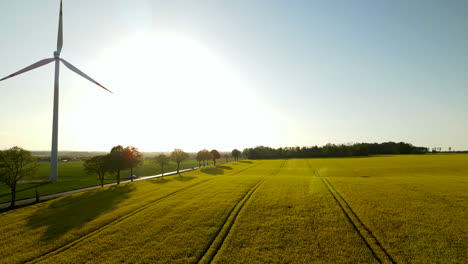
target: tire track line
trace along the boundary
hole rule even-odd
[[[351,207],[341,195],[327,179],[323,177],[315,170],[314,170],[307,160],[308,165],[313,171],[315,176],[319,178],[323,183],[331,194],[345,215],[348,220],[352,225],[359,235],[363,240],[373,255],[379,263],[390,263],[395,264],[396,262],[386,250],[380,242],[366,225],[362,221],[357,215]]]
[[[243,172],[247,170],[255,167],[263,163],[262,161],[259,162],[251,166],[240,170],[231,174],[227,174],[226,176],[232,176]]]
[[[204,251],[200,256],[197,263],[211,263],[219,251],[233,226],[239,214],[242,210],[251,197],[265,180],[264,178],[258,181],[250,190],[246,192],[243,196],[229,212],[225,218],[222,225],[221,225],[216,234],[208,244]],[[274,170],[270,175],[274,176],[275,175],[279,174],[280,170],[284,167],[285,161],[283,161],[279,168]]]
[[[44,260],[60,253],[77,245],[85,240],[90,238],[98,234],[108,228],[144,210],[153,205],[169,198],[185,191],[213,179],[208,179],[203,181],[202,181],[183,188],[168,194],[153,201],[143,206],[129,212],[101,226],[82,236],[63,245],[44,253],[41,255],[30,260],[26,260],[25,262],[30,263],[36,263]]]
[[[25,260],[25,262],[32,263],[36,263],[51,257],[71,248],[75,246],[83,241],[92,237],[111,226],[112,226],[138,213],[155,204],[164,200],[180,193],[186,190],[199,185],[208,181],[214,180],[215,178],[202,181],[183,188],[159,198],[143,206],[138,208],[115,219],[82,236],[63,245],[57,248],[51,250],[39,256],[29,260]],[[260,164],[258,163],[254,165],[243,169],[240,171],[245,171]],[[232,173],[233,175],[241,172]]]
[[[11,222],[2,223],[1,226],[3,228],[9,225],[15,224],[22,221],[27,219],[31,217],[32,216],[28,216],[24,217],[21,217],[21,218],[10,221]],[[245,171],[259,165],[264,162],[260,162],[251,166],[229,174],[226,174],[226,176],[231,176]],[[191,174],[188,175],[190,176],[195,176],[203,173],[198,168],[199,172]],[[41,203],[44,202],[55,201],[59,199],[57,198],[62,198],[60,197],[56,198],[58,199],[44,200],[46,201],[41,201]],[[80,202],[81,201],[75,201],[70,203],[69,204],[69,205]],[[101,191],[106,191],[108,190],[96,189],[94,190]],[[158,192],[160,190],[156,190],[151,192],[152,193]],[[147,196],[151,193],[148,193],[144,195]],[[87,195],[83,193],[82,195],[86,196]],[[95,191],[93,190],[88,190],[91,191]],[[85,198],[87,197],[82,197]],[[1,212],[0,215],[2,214]]]
[[[248,192],[246,192],[243,196],[229,212],[225,218],[223,223],[218,230],[216,236],[215,235],[199,258],[198,263],[211,263],[214,258],[223,244],[225,240],[233,226],[240,212],[243,208],[246,203],[264,181],[264,179],[260,179]]]

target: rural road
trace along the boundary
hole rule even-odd
[[[96,186],[88,187],[80,189],[77,189],[69,191],[46,195],[40,197],[40,200],[43,201],[59,197],[64,195],[76,193],[85,191],[90,190],[101,188],[101,187],[102,186],[98,185]],[[36,198],[29,198],[27,199],[17,200],[15,205],[22,205],[35,202]],[[140,181],[163,176],[163,175],[159,174],[156,175],[140,177],[133,180],[135,181]],[[5,208],[10,206],[10,202],[6,202],[8,203],[2,203],[0,204],[0,208]],[[200,168],[198,167],[194,167],[192,168],[181,170],[178,171],[180,172],[184,172],[194,170]],[[176,170],[171,172],[164,173],[164,177],[165,176],[167,176],[177,174]],[[116,183],[110,183],[108,184],[103,185],[105,186],[109,186],[116,185]],[[120,182],[123,183],[131,182],[131,180],[125,180]],[[225,163],[220,163],[216,165],[224,164]]]

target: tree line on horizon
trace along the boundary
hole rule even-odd
[[[393,142],[386,142],[382,143],[359,143],[347,145],[342,145],[328,144],[324,146],[275,148],[260,146],[253,148],[246,148],[241,152],[235,148],[230,154],[236,162],[241,155],[245,158],[254,159],[297,158],[324,157],[336,157],[363,156],[387,154],[424,154],[428,152],[428,148],[414,146],[408,143],[401,142],[397,143]],[[130,169],[130,178],[133,182],[133,169],[142,164],[143,160],[143,154],[135,147],[130,146],[126,147],[119,145],[112,148],[108,154],[104,155],[98,155],[84,161],[83,165],[87,173],[97,175],[102,187],[104,184],[104,178],[106,174],[115,174],[117,184],[119,184],[122,170]],[[37,171],[38,165],[30,152],[19,147],[15,147],[0,152],[0,182],[8,186],[11,191],[11,207],[15,207],[16,188],[18,181],[26,177],[33,177]],[[189,158],[189,154],[180,149],[175,149],[170,155],[160,154],[151,159],[161,167],[161,174],[164,175],[164,166],[168,165],[171,160],[175,162],[177,166],[177,173],[179,173],[180,163]],[[199,167],[207,166],[209,160],[213,160],[213,164],[216,165],[216,160],[222,157],[216,149],[210,151],[203,149],[196,154],[195,158],[199,163]],[[38,201],[38,193],[36,188],[36,201]],[[227,159],[229,155],[227,152],[224,156]]]
[[[377,155],[400,154],[424,154],[428,152],[428,148],[413,146],[412,144],[401,142],[397,143],[393,142],[386,142],[382,143],[359,143],[347,145],[342,144],[336,145],[330,143],[320,147],[316,146],[310,147],[296,147],[274,148],[262,146],[258,146],[254,148],[247,148],[242,151],[243,156],[249,159],[265,159],[288,158],[301,158],[324,157],[339,157],[362,156]]]

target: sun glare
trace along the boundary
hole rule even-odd
[[[261,109],[261,103],[255,95],[236,73],[217,54],[201,43],[187,37],[171,34],[146,33],[134,36],[118,43],[90,66],[92,71],[101,72],[99,79],[108,80],[106,85],[115,93],[111,96],[96,96],[96,90],[77,93],[87,104],[100,106],[101,114],[89,113],[90,119],[86,121],[100,126],[104,121],[110,126],[118,124],[118,130],[111,135],[97,135],[81,138],[101,138],[95,144],[104,149],[113,144],[125,144],[138,146],[144,150],[169,150],[176,145],[187,146],[192,150],[208,147],[229,149],[238,136],[242,136],[242,132],[234,132],[233,128],[242,123],[244,127],[260,127],[249,134],[259,134],[264,138],[268,138],[269,123]],[[89,131],[72,130],[69,137],[78,137]],[[245,137],[237,139],[241,145],[249,144],[245,130]],[[85,110],[81,109],[76,115],[82,115]],[[230,138],[227,145],[226,137]]]

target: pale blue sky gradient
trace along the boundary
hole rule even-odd
[[[116,144],[133,145],[145,151],[165,151],[178,147],[192,152],[204,147],[225,150],[263,145],[276,147],[321,145],[329,143],[404,141],[420,146],[449,148],[457,150],[468,149],[468,2],[463,0],[433,1],[429,0],[399,1],[216,1],[83,0],[77,1],[64,1],[64,47],[61,56],[115,92],[111,96],[62,67],[59,150],[108,150]],[[151,78],[158,79],[158,71],[150,72],[144,88],[122,87],[122,74],[114,77],[100,67],[112,48],[137,35],[160,32],[174,34],[198,43],[211,53],[239,79],[239,88],[231,84],[219,85],[212,96],[193,96],[195,102],[177,106],[185,109],[173,117],[169,108],[158,109],[158,102],[176,100],[176,98],[157,98],[164,87],[152,85]],[[0,83],[0,149],[17,145],[34,150],[50,149],[53,82],[53,64]],[[5,76],[43,58],[51,57],[56,45],[59,0],[18,0],[0,2],[0,76]],[[115,113],[113,107],[125,107],[111,101],[133,88],[143,98],[154,97],[154,106],[139,105],[135,96],[124,119],[133,115],[146,116],[135,122],[124,120],[119,124],[106,120]],[[136,44],[126,55],[144,58],[149,51]],[[209,106],[201,114],[196,107],[201,104],[214,106],[211,115]],[[176,96],[184,96],[190,87],[179,87]],[[238,96],[228,102],[212,102],[232,95]],[[127,65],[123,62],[122,68],[129,67],[138,69],[139,65]],[[175,131],[171,133],[157,132],[164,129]],[[86,94],[78,98],[80,91]]]

